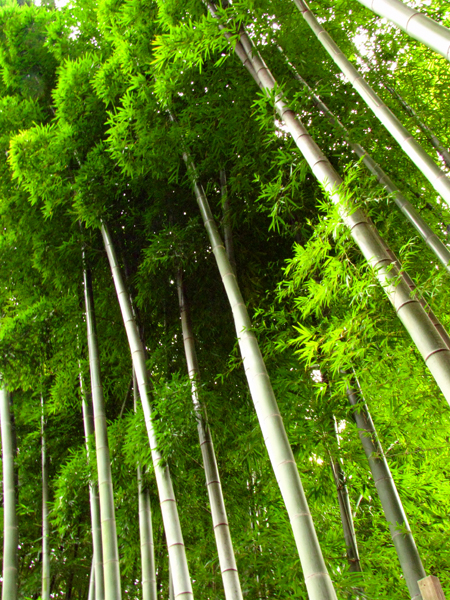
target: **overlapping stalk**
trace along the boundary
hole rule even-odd
[[[450,181],[444,173],[405,127],[401,123],[347,58],[314,16],[304,0],[293,0],[306,22],[335,63],[349,80],[354,88],[409,157],[447,203],[450,205]]]
[[[95,569],[94,560],[93,558],[91,565],[88,594],[88,600],[96,600],[95,597]]]
[[[157,447],[157,442],[152,420],[152,413],[150,401],[150,388],[148,375],[145,363],[145,354],[144,349],[132,309],[129,296],[125,287],[110,234],[106,224],[102,222],[101,231],[105,248],[109,261],[127,335],[136,376],[148,434],[160,501],[161,509],[173,578],[175,599],[182,595],[184,600],[193,599],[193,594],[186,557],[185,549],[172,482],[168,466],[161,465],[162,457]]]
[[[43,396],[41,394],[41,448],[42,470],[42,577],[41,600],[50,600],[50,556],[49,535],[50,533],[48,500],[49,502],[49,486],[48,467],[45,432],[45,420]]]
[[[104,584],[105,600],[121,600],[121,588],[118,547],[116,527],[114,499],[109,448],[108,443],[106,417],[100,371],[100,363],[96,330],[94,306],[91,280],[89,271],[84,267],[83,271],[84,281],[87,333],[91,382],[91,388],[95,428],[94,426],[98,475],[98,481],[100,508],[100,520],[102,541]]]
[[[194,164],[188,154],[184,151],[183,158],[186,164],[200,211],[219,270],[232,311],[242,359],[251,395],[271,462],[290,520],[301,562],[306,585],[310,600],[336,600],[336,594],[325,564],[296,464],[286,433],[263,358],[256,339],[249,316],[234,273],[229,261],[206,197],[203,190],[199,184]]]
[[[331,199],[339,208],[342,219],[350,230],[353,238],[369,264],[373,267],[376,276],[394,307],[398,316],[413,340],[446,399],[450,404],[450,351],[417,298],[412,295],[408,286],[402,277],[398,277],[399,273],[398,266],[392,263],[392,258],[386,250],[386,245],[361,209],[355,209],[349,202],[346,196],[342,180],[310,135],[305,127],[285,102],[281,93],[277,93],[275,99],[275,107],[300,151],[308,163],[314,175],[328,193]],[[244,31],[242,31],[236,47],[244,48],[245,52],[258,76],[261,86],[268,94],[272,94],[278,87],[270,71]],[[215,6],[208,2],[211,13],[216,16]]]
[[[94,581],[94,586],[95,600],[105,600],[103,564],[102,538],[101,534],[99,498],[96,483],[91,479],[89,483],[89,492],[91,519],[91,526],[93,546],[93,567],[94,578],[91,574],[91,582]],[[85,440],[88,462],[90,462],[90,446],[89,441],[94,434],[94,425],[92,416],[87,401],[83,378],[80,371],[79,381],[80,379],[80,388],[82,400],[82,409]]]
[[[414,9],[409,7],[399,0],[357,0],[362,4],[378,15],[389,20],[413,38],[421,42],[450,61],[450,30],[427,16]]]
[[[206,419],[206,413],[199,400],[197,388],[200,374],[195,347],[195,343],[189,307],[185,293],[182,273],[180,269],[177,274],[177,284],[183,339],[188,372],[191,383],[191,391],[195,414],[206,479],[206,483],[211,509],[214,530],[226,600],[239,600],[243,599],[229,526],[212,438]]]
[[[149,491],[143,484],[141,465],[137,464],[137,471],[138,495],[139,522],[140,541],[142,576],[142,596],[143,600],[157,600],[156,574],[152,522],[152,516]],[[136,377],[133,369],[133,384],[134,410],[136,413],[138,393]]]
[[[293,66],[289,63],[293,71],[295,77],[309,92],[311,100],[318,110],[324,114],[332,125],[336,126],[353,151],[362,161],[371,174],[375,176],[378,182],[390,193],[391,193],[395,203],[443,265],[450,273],[450,252],[444,244],[420,215],[413,205],[409,202],[390,178],[363,147],[358,143],[351,142],[350,134],[346,128],[342,123],[313,91],[306,81],[301,77]]]
[[[10,395],[1,382],[0,393],[0,412],[3,477],[3,509],[4,513],[3,542],[3,557],[2,600],[18,600],[18,566],[17,562],[18,534],[15,493],[14,460],[15,451],[10,408]]]
[[[356,408],[353,415],[359,431],[359,435],[365,453],[368,460],[373,479],[378,492],[385,516],[388,523],[391,535],[412,600],[417,600],[422,598],[417,581],[426,576],[402,503],[374,427],[368,408],[359,391],[353,387],[347,387],[347,394],[350,404]]]

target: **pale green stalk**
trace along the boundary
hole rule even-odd
[[[152,521],[152,516],[149,491],[143,484],[141,467],[138,463],[137,468],[138,496],[139,518],[140,542],[142,574],[142,594],[143,600],[157,600],[156,575],[154,549]],[[133,384],[134,410],[136,413],[138,391],[137,386],[136,377],[133,369]]]
[[[111,471],[111,463],[108,442],[106,417],[100,371],[100,362],[96,330],[92,288],[90,274],[85,267],[83,271],[85,296],[87,333],[91,382],[91,389],[93,406],[98,479],[103,559],[104,585],[105,600],[121,600],[121,588],[118,547],[115,516],[114,498]]]
[[[49,516],[49,508],[48,504],[49,498],[49,484],[48,467],[45,432],[45,420],[43,396],[41,394],[41,447],[42,469],[42,579],[41,600],[50,600],[50,554],[49,537],[50,533]]]
[[[399,0],[357,0],[378,15],[389,20],[413,38],[424,44],[448,60],[450,60],[450,30],[415,9],[411,8]]]
[[[406,129],[347,58],[314,16],[304,0],[293,0],[306,22],[330,56],[348,79],[354,88],[417,167],[429,181],[446,202],[450,205],[450,181],[446,175],[413,137],[411,133]]]
[[[95,595],[95,572],[94,557],[91,564],[90,578],[89,581],[88,600],[96,600]]]
[[[350,404],[356,408],[353,415],[359,430],[359,434],[380,499],[386,519],[388,522],[391,535],[412,600],[418,600],[422,598],[417,581],[426,576],[401,500],[377,435],[367,406],[358,390],[348,387],[347,394]]]
[[[93,580],[95,585],[95,600],[105,600],[103,565],[103,558],[102,541],[100,519],[100,507],[97,486],[91,476],[89,484],[89,491],[93,548],[93,560],[94,576]],[[86,449],[87,453],[88,463],[90,462],[90,446],[89,441],[94,434],[94,425],[92,415],[88,403],[81,370],[79,376],[82,401],[82,409]]]
[[[130,299],[125,287],[110,234],[106,224],[102,222],[101,231],[112,274],[117,295],[127,335],[134,368],[136,375],[150,446],[157,484],[164,527],[173,577],[175,597],[183,596],[183,600],[190,600],[193,596],[182,533],[169,468],[162,464],[162,457],[157,447],[157,442],[152,420],[152,411],[150,401],[150,385],[145,362],[145,353],[132,309]]]
[[[219,562],[226,600],[243,600],[241,588],[228,521],[215,452],[209,427],[207,421],[205,408],[200,405],[197,386],[200,376],[189,306],[186,298],[181,268],[177,274],[177,283],[182,331],[188,374],[191,381],[191,393],[197,422],[197,426],[211,510],[214,531],[219,558]]]
[[[300,151],[308,163],[313,173],[331,199],[339,208],[342,219],[350,230],[353,238],[367,261],[373,268],[377,278],[395,309],[397,314],[413,340],[446,399],[450,404],[450,351],[419,301],[411,291],[403,277],[398,278],[399,272],[397,265],[392,263],[392,258],[386,250],[386,245],[361,209],[355,209],[349,202],[346,196],[343,181],[314,141],[303,124],[285,102],[281,93],[277,93],[275,99],[275,107]],[[271,95],[278,89],[275,79],[246,34],[242,32],[240,36],[241,44],[251,62],[260,82],[261,88]],[[208,4],[210,10],[215,16],[215,6]]]
[[[3,506],[4,518],[3,541],[3,567],[2,600],[18,600],[18,559],[17,555],[18,543],[18,532],[15,495],[14,458],[15,453],[10,408],[10,393],[2,385],[0,392],[0,411],[3,476]]]
[[[350,141],[351,137],[347,129],[318,96],[313,91],[307,83],[298,73],[293,65],[289,63],[294,73],[295,78],[308,90],[312,101],[319,111],[323,113],[331,124],[337,127],[347,141],[350,147],[361,160],[368,170],[387,191],[392,194],[393,200],[412,226],[413,226],[446,269],[450,272],[450,251],[421,216],[415,208],[406,198],[399,189],[384,171],[361,145]]]

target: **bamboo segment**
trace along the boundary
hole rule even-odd
[[[343,136],[347,141],[350,147],[361,160],[368,170],[387,191],[392,194],[395,203],[443,265],[450,273],[450,251],[434,232],[424,219],[420,215],[413,205],[409,202],[399,189],[384,171],[361,145],[350,141],[350,134],[346,128],[324,103],[313,91],[304,79],[300,76],[292,65],[289,65],[293,68],[295,78],[307,89],[310,94],[311,99],[317,109],[323,113],[331,124],[335,126],[341,131]]]
[[[42,579],[41,600],[50,600],[50,555],[49,536],[50,532],[49,519],[49,509],[48,505],[49,497],[49,486],[48,467],[45,432],[45,420],[43,396],[41,394],[41,447],[42,469]]]
[[[135,371],[148,434],[157,484],[169,556],[173,576],[175,599],[182,595],[184,600],[189,600],[193,595],[187,562],[184,543],[179,520],[178,512],[169,469],[161,465],[162,457],[157,447],[157,442],[152,420],[150,400],[150,388],[148,374],[146,369],[144,348],[140,337],[128,294],[126,290],[109,231],[106,224],[102,222],[101,231],[107,256],[109,261],[127,335]]]
[[[88,596],[88,600],[96,600],[95,595],[95,571],[94,558],[92,561],[90,575],[89,583]]]
[[[389,20],[413,38],[424,44],[450,61],[450,30],[432,19],[416,10],[409,7],[399,0],[357,0],[378,15]]]
[[[388,522],[391,535],[412,600],[418,600],[422,597],[419,589],[418,580],[426,576],[402,503],[374,427],[367,405],[358,390],[348,387],[347,394],[350,404],[356,408],[353,415],[359,430],[359,434],[380,499],[386,519]]]
[[[93,561],[94,577],[91,576],[91,585],[94,580],[95,592],[95,600],[105,600],[103,565],[103,556],[100,517],[100,507],[97,486],[92,479],[89,483],[89,491],[93,548]],[[81,372],[79,377],[82,402],[82,409],[85,440],[88,462],[90,458],[90,448],[89,441],[94,434],[94,427],[92,415],[87,402],[83,379]]]
[[[3,476],[3,501],[4,517],[3,540],[3,567],[2,600],[17,600],[18,596],[17,582],[18,578],[17,550],[18,546],[18,531],[15,498],[14,457],[15,452],[10,409],[10,395],[2,383],[0,390],[0,411]]]
[[[138,463],[137,470],[138,494],[139,520],[140,543],[141,553],[142,575],[142,594],[143,600],[157,600],[156,574],[155,563],[151,507],[149,491],[143,486],[141,466]],[[133,384],[134,410],[136,413],[138,392],[137,387],[136,377],[133,369]]]
[[[275,98],[275,108],[314,174],[334,203],[339,206],[342,219],[349,228],[353,238],[367,261],[373,268],[378,280],[394,307],[398,316],[413,340],[446,399],[450,404],[450,351],[417,298],[413,297],[407,284],[399,275],[398,267],[392,263],[392,258],[386,250],[386,245],[373,227],[364,212],[349,205],[342,187],[342,180],[310,135],[302,123],[284,101],[282,94],[278,93]],[[277,87],[276,82],[263,60],[252,44],[246,33],[242,32],[240,38],[243,46],[254,67],[263,88],[270,95]]]
[[[100,363],[96,330],[94,306],[91,280],[89,271],[85,267],[83,270],[86,312],[87,336],[88,342],[91,385],[95,428],[95,436],[98,476],[103,562],[105,600],[121,600],[121,587],[118,548],[115,515],[114,497],[111,473],[111,465],[108,441],[105,409],[100,371]]]
[[[335,63],[349,80],[351,84],[409,157],[447,203],[450,205],[450,181],[445,174],[389,109],[347,58],[314,16],[304,0],[293,0],[306,22]]]
[[[232,269],[203,189],[198,184],[196,170],[188,154],[184,151],[183,158],[187,166],[201,214],[233,314],[235,326],[248,384],[271,463],[287,509],[300,558],[310,600],[336,600],[336,595],[324,561],[298,471],[259,346],[252,329],[252,325],[234,273]]]
[[[197,421],[197,426],[206,479],[206,483],[211,509],[215,537],[219,557],[219,561],[226,600],[239,600],[243,599],[235,557],[221,485],[219,472],[212,439],[207,423],[205,411],[199,400],[197,387],[200,376],[189,306],[186,298],[181,269],[177,274],[177,285],[183,337],[188,372],[191,383],[192,399]]]

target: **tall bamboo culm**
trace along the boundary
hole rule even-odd
[[[259,346],[252,329],[252,325],[234,273],[229,261],[206,197],[199,183],[195,167],[189,155],[184,151],[183,155],[202,217],[232,311],[241,354],[250,391],[271,462],[290,520],[301,562],[306,585],[310,600],[336,600],[336,594],[324,561],[298,471]]]
[[[359,144],[350,141],[351,137],[347,129],[318,96],[313,91],[306,81],[301,77],[291,63],[289,63],[294,73],[295,78],[308,90],[311,99],[313,103],[320,112],[324,114],[330,123],[338,129],[353,151],[362,161],[368,170],[387,191],[392,194],[393,200],[409,222],[419,234],[445,268],[450,272],[450,251],[434,232],[427,222],[423,219],[415,208],[406,198],[390,178],[365,149]]]
[[[50,532],[49,517],[49,508],[48,504],[49,498],[49,485],[48,464],[46,443],[44,401],[42,394],[41,396],[41,447],[42,469],[42,575],[41,600],[50,600],[50,553],[49,536]]]
[[[89,484],[89,492],[91,519],[91,527],[93,546],[93,563],[94,575],[90,582],[94,581],[94,586],[95,600],[105,600],[103,565],[103,559],[102,540],[100,520],[100,508],[98,492],[96,483],[92,479],[92,473]],[[87,393],[84,386],[83,377],[80,370],[79,380],[82,400],[82,409],[85,440],[88,462],[90,464],[90,441],[94,435],[94,426],[92,414],[87,399]]]
[[[105,600],[121,600],[121,588],[118,547],[116,527],[114,499],[109,448],[108,441],[105,408],[100,371],[100,363],[95,318],[91,278],[88,270],[85,266],[83,271],[86,311],[87,336],[88,342],[92,400],[95,426],[94,427],[98,475],[98,483],[100,507],[100,523],[101,527]]]
[[[418,600],[422,598],[417,581],[426,576],[405,512],[394,481],[374,427],[367,405],[362,397],[359,387],[353,386],[347,388],[347,394],[350,404],[355,408],[353,415],[359,431],[358,433],[367,458],[374,482],[377,489],[386,519],[389,525],[391,535],[400,563],[405,580],[412,600]]]
[[[14,458],[15,452],[10,407],[10,394],[3,386],[3,381],[0,390],[0,411],[3,476],[3,501],[4,517],[3,540],[3,569],[2,600],[18,600],[18,560],[17,556],[18,544],[18,532],[15,493]]]
[[[378,15],[389,20],[413,38],[424,44],[450,61],[450,30],[432,19],[416,10],[409,7],[399,0],[357,0]]]
[[[280,92],[275,99],[275,108],[311,169],[317,179],[328,193],[332,201],[339,206],[341,217],[351,232],[353,238],[367,261],[373,268],[377,278],[395,309],[397,314],[416,345],[429,369],[447,400],[450,404],[450,351],[417,298],[412,295],[409,287],[404,280],[398,281],[399,270],[396,264],[392,264],[392,259],[386,248],[385,244],[363,211],[348,204],[342,185],[342,180],[295,114],[284,101]],[[240,53],[243,48],[257,75],[261,88],[271,95],[275,88],[279,89],[270,71],[243,30],[235,47]],[[215,6],[208,2],[211,13],[216,16]]]
[[[156,573],[152,521],[152,516],[149,491],[144,485],[142,475],[142,469],[139,463],[137,469],[138,497],[139,523],[142,575],[142,596],[143,600],[157,600]],[[134,412],[136,412],[138,395],[136,376],[133,368],[133,386]]]
[[[186,557],[185,548],[169,468],[161,465],[162,457],[157,447],[157,442],[152,420],[152,413],[150,401],[150,385],[145,362],[145,354],[144,349],[132,309],[130,299],[124,283],[110,234],[106,224],[102,222],[101,231],[112,274],[117,295],[120,306],[129,344],[147,429],[158,490],[161,509],[173,578],[175,598],[182,595],[184,600],[188,600],[193,597],[192,589]]]
[[[323,27],[317,20],[304,0],[293,0],[306,22],[335,63],[349,80],[353,87],[417,167],[429,181],[446,202],[450,205],[450,181],[445,174],[390,110],[343,53]]]
[[[86,600],[96,600],[95,595],[95,569],[94,560],[93,558],[91,565],[88,594],[88,599]]]
[[[177,286],[183,338],[188,374],[191,381],[191,391],[195,414],[206,479],[206,483],[211,509],[213,525],[226,600],[243,600],[241,588],[227,516],[213,442],[207,421],[205,409],[201,406],[198,394],[198,386],[200,375],[195,346],[194,336],[189,307],[185,292],[181,268],[177,274]]]

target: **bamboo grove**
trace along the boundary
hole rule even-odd
[[[47,0],[37,4],[0,0],[0,377],[0,409],[2,456],[2,600],[240,599],[429,599],[428,584],[450,594],[449,498],[450,380],[449,293],[450,175],[450,5],[444,0],[403,4],[400,0],[271,0],[220,2],[193,0]]]

